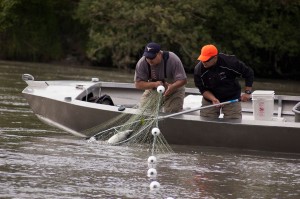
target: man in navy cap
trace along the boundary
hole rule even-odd
[[[164,98],[164,111],[169,113],[173,112],[177,112],[181,111],[183,107],[183,103],[185,95],[185,85],[187,82],[187,77],[183,66],[181,61],[178,56],[174,53],[169,51],[162,51],[160,45],[156,43],[152,42],[146,45],[143,56],[136,65],[135,74],[134,80],[136,88],[145,90],[142,97],[141,102],[141,106],[145,103],[146,99],[150,96],[151,92],[157,92],[156,88],[161,85],[165,87]]]

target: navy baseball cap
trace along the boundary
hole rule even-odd
[[[148,43],[145,48],[144,51],[143,56],[145,56],[147,58],[151,59],[155,58],[158,52],[160,51],[161,47],[159,44],[152,42],[150,43]]]

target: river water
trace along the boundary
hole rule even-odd
[[[147,176],[148,167],[147,162],[151,152],[132,147],[112,146],[102,145],[98,143],[89,143],[85,140],[44,124],[35,117],[21,93],[27,85],[21,79],[21,74],[30,73],[38,80],[64,79],[89,80],[93,77],[108,81],[132,82],[133,73],[121,72],[90,68],[86,69],[39,64],[0,62],[0,198],[123,198],[180,198],[184,199],[213,198],[256,198],[300,198],[300,155],[217,148],[181,146],[171,146],[175,153],[171,154],[157,154],[158,161],[157,168],[158,174],[156,179],[161,185],[159,190],[151,191],[149,187],[151,181]]]

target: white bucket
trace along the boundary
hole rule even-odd
[[[274,108],[274,91],[264,90],[257,90],[252,93],[253,116],[254,115],[254,120],[272,120]]]

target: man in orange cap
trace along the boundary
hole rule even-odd
[[[203,96],[202,102],[202,106],[208,106],[206,105],[216,104],[227,101],[237,99],[241,99],[241,101],[247,101],[250,99],[254,75],[253,70],[235,57],[234,55],[228,55],[218,52],[218,49],[213,45],[209,44],[202,47],[200,56],[198,57],[199,63],[195,66],[194,75],[194,81],[195,85],[199,90]],[[204,117],[217,118],[219,117],[221,108],[225,118],[236,119],[242,119],[241,108],[241,103],[239,102],[233,103],[227,104],[221,107],[213,107],[200,110],[200,115]],[[239,76],[245,79],[245,93],[241,95],[241,87],[238,81]]]

